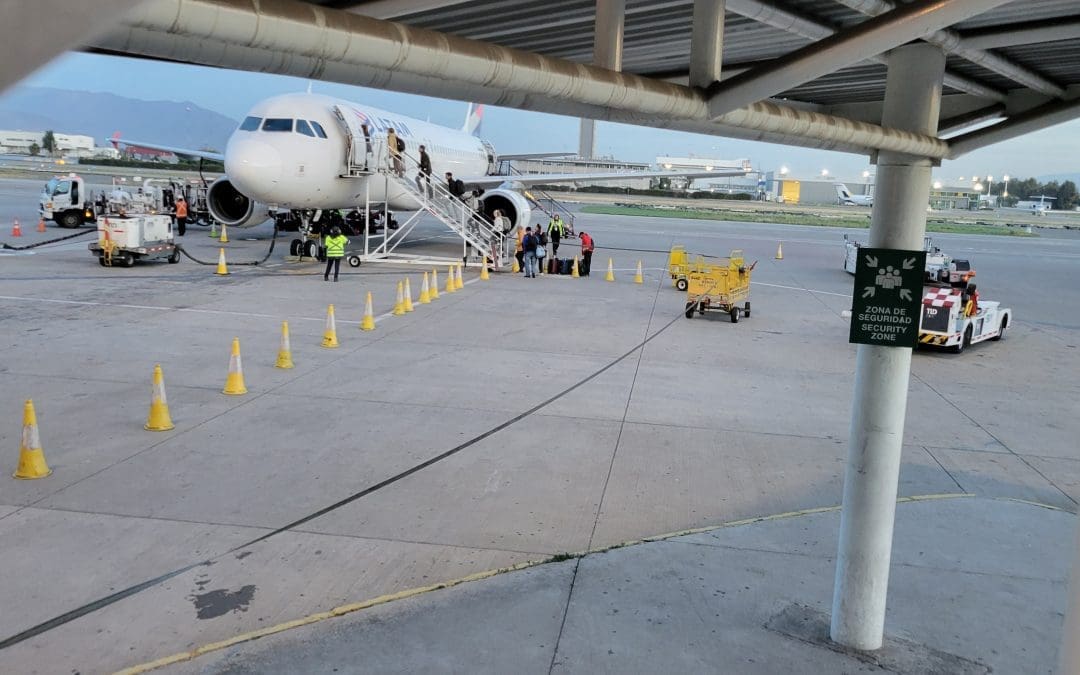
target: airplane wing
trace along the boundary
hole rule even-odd
[[[109,143],[114,142],[129,146],[140,147],[167,152],[171,152],[177,155],[181,155],[205,159],[215,161],[224,162],[224,155],[221,153],[181,148],[120,138],[110,138]]]
[[[486,187],[496,187],[505,183],[518,184],[525,187],[533,185],[562,183],[615,181],[639,178],[670,177],[702,178],[741,177],[751,172],[749,167],[735,168],[731,166],[710,171],[671,171],[667,170],[651,171],[595,173],[562,173],[509,175],[460,176],[460,180],[467,185]]]

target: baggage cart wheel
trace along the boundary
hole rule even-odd
[[[176,264],[180,262],[180,254],[179,250],[174,249],[173,253],[168,257],[168,263],[172,264]]]
[[[359,256],[355,255],[350,255],[347,259],[349,266],[354,267],[359,267],[361,264],[361,260]]]
[[[675,285],[678,291],[683,292],[687,291],[688,285],[688,280],[685,278],[680,278],[676,280]]]
[[[743,314],[744,318],[749,318],[751,314],[751,308],[750,303],[748,300],[744,305]]]
[[[302,241],[299,239],[293,239],[290,243],[290,247],[289,252],[291,256],[299,256],[301,252]]]
[[[685,309],[685,317],[688,319],[692,319],[694,314],[695,306],[695,302],[687,302]]]
[[[731,323],[738,323],[740,311],[738,307],[733,307],[730,311]]]
[[[105,267],[106,263],[104,255],[99,255],[98,257],[98,261],[100,266]]]

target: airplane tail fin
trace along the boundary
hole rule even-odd
[[[119,149],[119,140],[121,137],[121,131],[115,131],[111,138],[110,142],[114,148]]]
[[[837,183],[835,186],[836,192],[838,197],[844,199],[850,199],[852,195],[845,184],[841,183]]]
[[[462,130],[477,137],[480,133],[483,113],[483,105],[470,103],[468,109],[465,122]]]

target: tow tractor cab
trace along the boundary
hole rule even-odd
[[[925,284],[922,305],[919,336],[919,346],[933,346],[946,347],[957,353],[962,352],[967,346],[987,340],[1002,340],[1011,321],[1011,309],[1003,308],[995,301],[981,301],[978,296],[976,284],[956,286],[946,283],[938,282]]]
[[[86,222],[94,222],[96,214],[93,208],[91,196],[82,178],[73,173],[64,176],[54,177],[47,182],[41,194],[39,204],[39,214],[43,220],[52,220],[62,227],[71,228],[79,227]]]
[[[931,237],[924,237],[924,249],[927,253],[925,271],[926,282],[939,282],[956,286],[965,286],[976,274],[969,260],[956,259],[949,255],[933,244]],[[844,270],[851,274],[855,274],[861,243],[850,238],[844,234],[845,250]]]

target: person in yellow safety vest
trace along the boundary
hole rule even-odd
[[[348,243],[348,238],[343,235],[339,227],[335,226],[330,229],[329,235],[324,237],[324,245],[326,252],[326,269],[324,273],[324,281],[329,281],[329,274],[332,267],[334,272],[334,282],[338,282],[338,278],[341,260],[345,253],[345,249]]]
[[[556,258],[561,238],[565,237],[566,232],[564,223],[559,215],[555,214],[549,222],[548,233],[552,248],[552,258]]]

